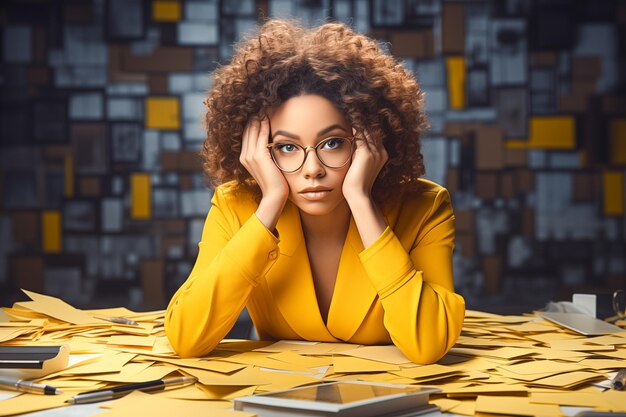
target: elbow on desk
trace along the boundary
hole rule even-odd
[[[193,335],[187,335],[176,326],[166,323],[165,328],[167,337],[173,349],[181,358],[198,357],[204,356],[212,351],[216,344],[208,347],[202,346],[197,337],[193,337]]]
[[[179,356],[183,358],[204,356],[214,349],[217,343],[212,344],[209,346],[204,345],[201,342],[203,338],[201,327],[196,323],[190,327],[188,323],[182,323],[183,320],[172,317],[172,314],[169,310],[166,315],[164,325],[166,335],[173,349]]]
[[[415,364],[424,365],[432,364],[444,357],[453,346],[458,338],[460,331],[457,332],[451,328],[452,332],[440,334],[432,333],[427,336],[422,336],[422,343],[419,338],[410,342],[404,341],[398,341],[394,340],[394,343],[403,354]]]
[[[436,362],[442,358],[446,354],[449,349],[443,348],[442,350],[442,346],[433,346],[432,348],[428,348],[419,350],[413,349],[407,349],[399,348],[404,354],[412,362],[419,365],[427,365],[432,364]]]
[[[463,325],[465,313],[465,304],[463,298],[457,295],[454,299],[459,302],[450,304],[448,309],[444,310],[446,314],[441,314],[435,317],[430,316],[420,323],[413,324],[418,330],[414,333],[408,332],[410,335],[398,333],[396,338],[392,337],[393,342],[404,354],[409,359],[414,363],[423,365],[435,363],[445,356],[454,345],[458,339],[461,333]]]

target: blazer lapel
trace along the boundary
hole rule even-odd
[[[332,335],[339,339],[349,341],[361,325],[377,296],[376,292],[359,259],[359,254],[364,248],[357,227],[352,217],[342,253],[333,295],[329,312],[328,329]]]
[[[279,247],[281,255],[271,269],[267,272],[266,280],[275,302],[287,323],[291,326],[292,330],[306,340],[329,341],[338,341],[328,331],[321,316],[318,305],[299,215],[297,207],[288,201],[278,222],[276,228],[279,234]]]

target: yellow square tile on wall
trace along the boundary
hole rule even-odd
[[[176,1],[157,0],[152,3],[152,16],[154,21],[168,21],[172,22],[181,20],[181,15],[182,15],[180,2]]]
[[[603,202],[604,214],[607,216],[620,216],[624,215],[624,195],[625,197],[624,188],[624,173],[619,171],[605,171],[603,177]]]
[[[42,249],[44,253],[58,253],[62,251],[61,236],[61,213],[58,211],[53,211],[49,210],[42,213],[41,232],[42,230]]]
[[[452,109],[463,109],[465,106],[465,85],[466,81],[465,58],[463,57],[448,57],[446,61],[448,84],[448,91],[449,107]]]
[[[617,165],[626,165],[626,119],[616,119],[611,121],[610,126],[610,147],[611,163]]]
[[[135,219],[149,219],[151,216],[151,191],[150,174],[136,173],[131,176],[131,217]]]
[[[576,145],[575,134],[575,121],[573,116],[535,116],[530,119],[530,125],[528,143],[528,148],[553,149],[574,149]]]
[[[145,124],[147,129],[177,130],[180,129],[180,102],[178,98],[174,97],[148,97],[145,102],[146,112],[146,119]]]

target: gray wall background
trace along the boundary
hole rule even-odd
[[[0,103],[0,300],[3,306],[23,298],[20,287],[57,296],[79,307],[121,305],[136,309],[163,308],[174,290],[185,280],[193,264],[212,191],[205,189],[196,152],[205,137],[200,122],[212,71],[230,58],[233,43],[263,17],[298,17],[308,26],[336,19],[376,38],[415,73],[427,95],[427,110],[432,127],[423,137],[427,177],[450,188],[457,217],[457,243],[454,260],[456,286],[470,308],[501,312],[521,312],[544,305],[547,300],[567,299],[576,291],[606,293],[626,285],[624,208],[626,152],[625,40],[626,3],[621,1],[554,1],[268,0],[219,0],[142,1],[138,0],[42,1],[11,0],[0,5],[1,54]],[[146,217],[132,214],[139,199],[150,205]]]

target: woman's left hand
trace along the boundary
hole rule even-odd
[[[363,137],[355,137],[356,143],[356,148],[353,155],[351,164],[344,179],[342,189],[344,196],[348,202],[355,199],[371,198],[371,191],[375,181],[388,159],[388,154],[382,143],[377,145],[372,142],[367,132],[365,132]],[[353,134],[357,133],[353,127]]]

